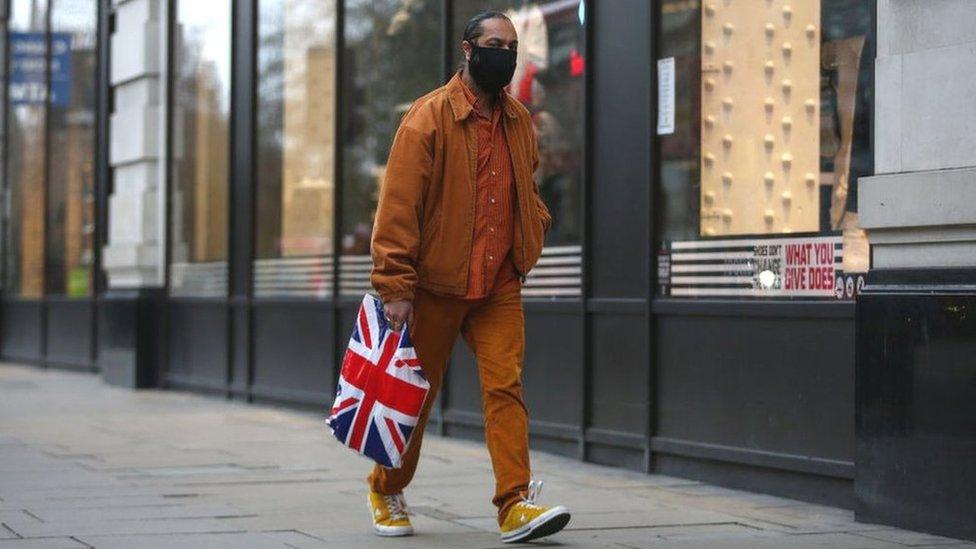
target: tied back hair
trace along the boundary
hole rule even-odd
[[[500,19],[511,20],[508,16],[501,11],[493,10],[482,10],[475,14],[466,24],[462,36],[462,41],[467,41],[474,47],[476,40],[482,36],[484,32],[482,24],[485,20]],[[462,57],[458,69],[459,70],[464,68],[465,61]]]

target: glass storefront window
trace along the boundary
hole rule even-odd
[[[224,296],[227,291],[229,157],[230,138],[229,131],[232,3],[228,0],[199,1],[193,0],[177,0],[172,46],[173,74],[171,118],[170,201],[170,247],[169,284],[172,295],[189,296]]]
[[[335,2],[322,0],[261,0],[258,45],[256,240],[254,275],[255,296],[303,296],[326,297],[331,295],[334,206],[334,158],[336,37]]]
[[[6,248],[5,292],[10,297],[41,298],[44,292],[45,234],[45,178],[47,95],[47,3],[42,0],[13,0],[10,4],[10,17],[8,25],[8,43],[9,67],[7,87],[7,129],[6,178],[8,209]]]
[[[481,9],[493,9],[506,13],[515,25],[519,40],[517,68],[508,90],[530,111],[534,120],[539,149],[540,163],[535,175],[540,194],[552,213],[553,223],[548,234],[542,260],[529,276],[523,291],[523,295],[556,296],[577,296],[580,292],[581,221],[583,182],[585,91],[585,36],[586,2],[579,0],[544,0],[536,1],[508,0],[457,0],[454,5],[452,37],[456,37],[452,51],[456,64],[461,62],[460,40],[465,23]]]
[[[371,288],[369,278],[371,263],[369,248],[378,195],[390,146],[401,117],[408,109],[412,101],[441,85],[443,73],[442,58],[442,12],[440,0],[349,0],[345,6],[343,95],[344,99],[342,225],[340,272],[340,290],[343,294],[360,296]]]
[[[674,120],[659,130],[661,220],[660,290],[664,295],[687,296],[852,298],[868,266],[867,239],[857,224],[857,179],[874,171],[870,137],[873,79],[873,2],[869,0],[815,0],[795,4],[775,0],[764,3],[670,0],[661,3],[660,57],[664,60],[659,91],[664,91],[665,116]]]
[[[96,0],[51,0],[51,47],[50,68],[51,90],[49,98],[48,125],[50,149],[59,153],[48,155],[47,269],[45,279],[47,294],[74,297],[86,297],[92,294],[92,268],[94,257],[94,213],[95,191],[94,180],[96,33]]]

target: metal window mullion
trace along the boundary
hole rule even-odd
[[[97,298],[106,290],[106,281],[102,271],[102,246],[107,244],[107,204],[111,174],[109,163],[110,115],[112,100],[110,74],[111,0],[95,0],[96,18],[95,123],[95,160],[93,218],[95,228],[92,238],[92,248],[93,260],[90,266],[90,292],[92,337],[90,343],[90,361],[97,370],[99,330]]]
[[[657,412],[657,384],[658,378],[657,359],[657,324],[653,308],[657,287],[657,254],[660,225],[656,207],[659,202],[660,181],[659,142],[656,129],[658,99],[657,94],[657,70],[651,70],[650,112],[648,129],[651,143],[648,159],[650,163],[648,172],[651,179],[648,183],[648,232],[646,255],[648,279],[645,317],[647,321],[648,353],[648,384],[647,389],[648,401],[647,422],[645,433],[643,464],[645,472],[652,473],[654,468],[652,441],[656,434]],[[650,58],[652,62],[660,56],[661,18],[661,6],[651,8],[649,26],[652,35],[650,41]]]
[[[43,190],[43,213],[41,219],[42,234],[43,234],[41,250],[42,255],[41,290],[40,341],[40,356],[46,368],[47,362],[48,299],[48,271],[50,267],[49,263],[48,244],[51,237],[48,224],[50,207],[50,155],[51,129],[51,64],[52,40],[51,29],[53,5],[56,0],[48,0],[45,7],[45,78],[44,121],[42,186]]]
[[[253,322],[252,313],[254,241],[256,225],[255,220],[255,157],[256,67],[258,0],[237,0],[230,2],[230,98],[228,147],[227,210],[227,257],[225,273],[227,284],[225,293],[228,328],[225,380],[225,396],[230,398],[234,395],[235,376],[240,369],[244,372],[243,389],[245,398],[250,398],[250,388],[253,377]],[[242,330],[237,329],[237,322],[243,323]]]
[[[9,127],[9,118],[10,114],[8,93],[9,89],[10,60],[9,45],[9,15],[10,11],[9,0],[1,0],[5,8],[0,25],[0,37],[3,41],[3,70],[2,89],[0,93],[1,108],[3,109],[2,132],[2,140],[0,150],[0,175],[2,175],[2,209],[0,209],[0,238],[2,238],[2,249],[0,249],[0,295],[7,298],[9,246],[10,181],[8,167]]]
[[[167,376],[170,365],[170,357],[169,344],[171,333],[169,306],[172,297],[170,291],[170,263],[172,259],[171,239],[172,221],[172,202],[171,183],[173,140],[174,125],[172,120],[175,72],[175,44],[174,35],[176,27],[176,0],[160,0],[160,23],[163,27],[162,39],[159,45],[161,60],[160,65],[162,72],[160,78],[163,96],[159,101],[163,148],[157,168],[157,191],[158,219],[163,223],[158,228],[158,249],[160,261],[158,279],[161,283],[162,305],[158,319],[160,327],[160,340],[157,345],[158,365],[154,382],[155,386],[166,387],[169,383]]]
[[[345,41],[345,24],[346,0],[334,0],[335,34],[334,86],[333,109],[334,122],[333,133],[333,206],[332,243],[333,247],[331,261],[332,282],[331,287],[333,351],[333,369],[330,389],[337,387],[343,353],[342,336],[345,332],[340,326],[342,316],[340,278],[340,266],[342,255],[342,231],[344,207],[344,152],[345,148],[343,127],[345,119],[342,108],[344,99]]]
[[[585,461],[587,454],[586,431],[592,410],[591,383],[593,370],[592,341],[592,325],[587,303],[592,296],[591,265],[591,234],[589,218],[591,214],[591,197],[593,174],[592,164],[592,134],[593,98],[592,94],[593,66],[594,57],[591,52],[594,43],[592,36],[594,27],[592,23],[596,9],[593,2],[585,4],[584,39],[583,47],[585,64],[584,74],[583,153],[580,196],[580,236],[580,304],[582,375],[580,399],[578,443],[578,458]]]

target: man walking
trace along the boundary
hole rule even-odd
[[[461,44],[465,61],[449,83],[416,100],[403,118],[392,145],[379,200],[371,246],[374,264],[371,281],[385,304],[385,314],[395,330],[407,325],[431,388],[399,470],[376,466],[369,478],[369,501],[376,533],[389,537],[413,533],[402,491],[410,483],[417,465],[426,421],[456,339],[460,332],[477,358],[485,423],[485,436],[496,480],[495,503],[503,542],[527,541],[558,532],[571,518],[565,506],[545,507],[535,504],[541,482],[530,480],[527,410],[523,401],[521,375],[524,346],[524,323],[520,286],[538,259],[552,219],[531,177],[538,163],[538,148],[529,112],[504,90],[515,70],[518,39],[513,23],[501,12],[487,11],[478,14],[467,23]]]

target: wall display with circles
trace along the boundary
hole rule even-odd
[[[701,200],[700,233],[705,236],[815,232],[820,229],[819,184],[820,162],[820,0],[770,0],[743,2],[724,0],[706,0],[702,10],[701,117]]]

